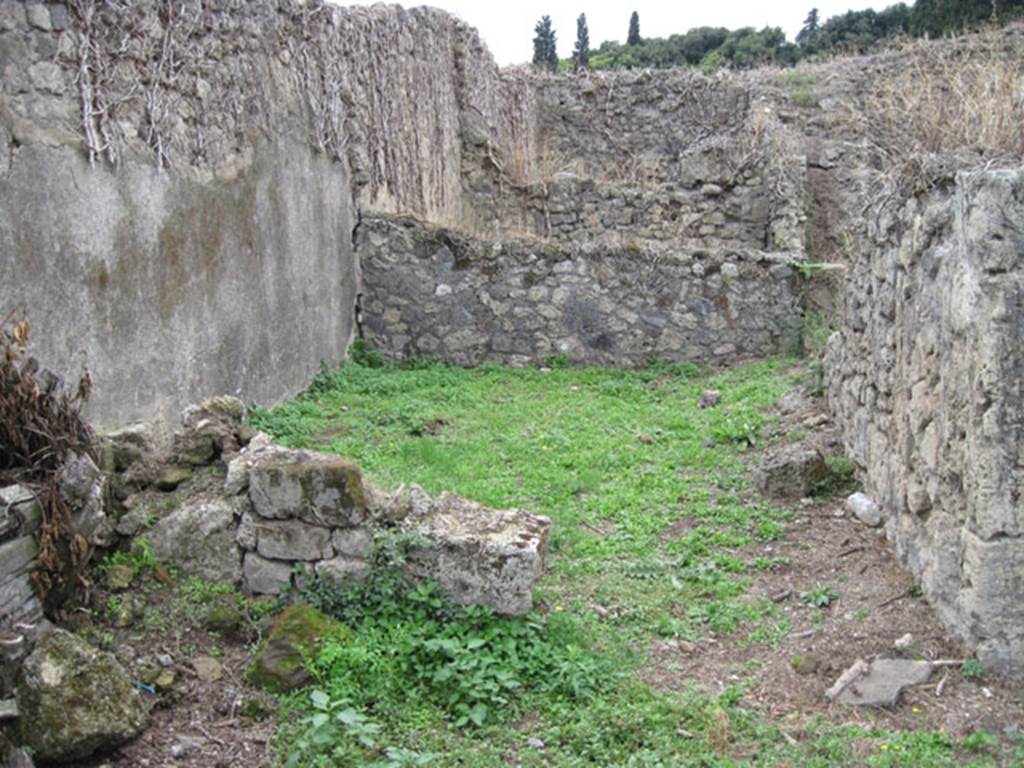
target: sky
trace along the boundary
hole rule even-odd
[[[638,11],[641,36],[662,37],[700,26],[718,26],[727,28],[781,26],[792,42],[812,6],[817,7],[822,21],[832,15],[869,8],[880,10],[895,1],[849,0],[707,0],[700,2],[653,0],[501,0],[421,0],[417,2],[399,2],[406,7],[429,5],[445,9],[477,28],[500,65],[523,63],[532,59],[532,39],[536,22],[545,14],[551,16],[557,38],[559,55],[564,58],[570,55],[576,34],[576,19],[581,12],[586,14],[591,47],[596,48],[605,40],[625,41],[630,13]],[[335,0],[341,5],[371,5],[373,0]]]

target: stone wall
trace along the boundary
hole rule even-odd
[[[124,8],[89,1],[73,4],[2,0],[0,12],[0,317],[15,309],[33,321],[35,352],[44,365],[73,376],[87,364],[96,382],[89,415],[100,426],[147,418],[172,419],[182,406],[216,390],[269,404],[302,389],[322,361],[340,362],[351,337],[358,281],[351,240],[359,205],[455,222],[463,215],[463,139],[473,120],[484,122],[493,141],[531,153],[530,97],[519,81],[503,79],[475,31],[449,15],[431,9],[353,8],[272,0],[167,3],[145,0]]]
[[[461,228],[492,238],[526,233],[563,242],[590,240],[619,244],[644,243],[655,248],[661,243],[689,248],[744,247],[786,252],[803,249],[805,163],[799,137],[779,120],[773,108],[757,102],[757,84],[723,73],[712,77],[684,69],[653,73],[609,72],[553,76],[512,70],[502,74],[507,100],[514,84],[532,95],[522,103],[517,123],[530,122],[535,126],[526,141],[503,140],[487,124],[465,137],[463,150],[466,205],[460,220]]]
[[[986,668],[1024,675],[1024,429],[1024,277],[1024,170],[961,174],[946,187],[872,219],[873,247],[856,258],[847,282],[840,331],[832,340],[826,364],[830,404],[844,431],[848,452],[865,468],[868,488],[885,509],[887,534],[946,624],[974,647]]]
[[[340,361],[351,335],[355,280],[351,239],[354,217],[347,165],[315,150],[304,131],[287,128],[306,124],[300,91],[272,73],[278,65],[259,45],[266,9],[255,9],[252,17],[224,13],[208,16],[213,27],[203,30],[198,19],[186,31],[145,2],[124,15],[96,13],[87,23],[62,4],[0,2],[0,7],[0,314],[15,311],[33,322],[33,351],[46,366],[72,376],[88,365],[96,385],[88,416],[102,426],[146,418],[172,419],[183,406],[212,391],[230,391],[252,400],[274,401],[301,390],[322,360]],[[182,59],[180,71],[161,71],[153,60],[160,39]],[[111,54],[112,41],[127,28],[136,31],[120,55]],[[91,89],[89,132],[83,135],[83,88]],[[200,48],[207,60],[184,62]],[[81,56],[91,76],[79,75]]]
[[[717,364],[779,353],[796,344],[800,322],[800,278],[782,256],[755,251],[675,251],[663,254],[638,247],[585,246],[571,249],[536,240],[482,241],[406,219],[363,216],[358,245],[364,278],[363,331],[368,342],[392,358],[427,355],[465,365],[493,362],[523,364],[563,352],[573,361],[591,364],[636,365],[654,358]]]
[[[35,536],[42,522],[41,506],[32,492],[26,486],[14,485],[0,488],[0,628],[23,622],[35,622],[42,618],[42,606],[37,597],[30,579],[37,551]],[[0,683],[0,697],[8,693]]]
[[[249,593],[279,595],[316,574],[335,580],[366,578],[384,541],[406,541],[404,568],[411,578],[436,580],[457,604],[484,605],[502,613],[521,615],[531,610],[533,585],[543,572],[551,520],[520,509],[494,510],[446,492],[433,499],[414,484],[389,494],[364,482],[359,466],[337,456],[274,446],[270,437],[244,426],[245,407],[237,398],[220,396],[188,408],[182,415],[183,430],[175,434],[171,453],[138,427],[105,436],[102,459],[109,469],[116,522],[110,533],[126,537],[144,536],[160,561],[174,564],[184,574],[214,582],[240,585]]]
[[[729,77],[679,73],[547,77],[519,69],[500,72],[474,29],[433,9],[355,8],[272,0],[132,4],[124,14],[102,3],[67,4],[4,0],[0,4],[0,253],[0,309],[27,309],[42,363],[72,375],[88,364],[97,387],[89,416],[102,425],[173,414],[211,391],[229,391],[267,404],[299,390],[321,362],[340,360],[350,338],[359,277],[351,241],[358,210],[407,214],[493,239],[535,235],[569,247],[582,242],[662,253],[738,250],[799,251],[802,247],[802,157],[779,151],[788,133],[768,110],[757,108],[749,82]],[[755,339],[750,350],[770,348]]]

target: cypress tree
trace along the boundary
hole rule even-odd
[[[581,14],[577,20],[577,37],[574,50],[573,58],[576,69],[589,68],[589,36],[585,14]]]
[[[537,67],[557,71],[558,61],[556,47],[556,36],[552,26],[550,17],[545,14],[535,26],[535,36],[533,40],[533,56],[532,63]]]
[[[639,19],[637,11],[633,11],[630,18],[627,40],[627,45],[632,46],[639,45],[641,41],[639,26]]]

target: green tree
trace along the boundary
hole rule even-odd
[[[817,8],[812,8],[804,22],[801,30],[796,34],[796,41],[802,48],[809,49],[813,46],[814,38],[819,29],[819,12]]]
[[[576,69],[584,69],[589,67],[589,36],[585,14],[580,14],[577,20],[577,36],[573,55],[574,65]]]
[[[637,12],[633,11],[630,18],[627,40],[627,45],[632,46],[640,45],[641,41],[639,26],[639,17]]]
[[[536,67],[556,72],[558,65],[558,59],[556,47],[556,35],[553,29],[550,17],[545,14],[535,26],[535,36],[533,40],[533,63]]]
[[[910,25],[913,34],[938,36],[976,27],[991,19],[1003,23],[1020,15],[1024,7],[1024,0],[917,0],[912,8]]]

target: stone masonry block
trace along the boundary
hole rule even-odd
[[[446,492],[433,501],[414,485],[406,496],[408,513],[401,523],[405,530],[418,532],[426,543],[410,550],[406,567],[413,577],[435,579],[456,603],[483,605],[503,614],[524,615],[532,608],[532,588],[543,571],[551,522],[548,518],[519,509],[493,510]]]
[[[278,452],[262,457],[256,457],[250,469],[249,492],[257,514],[264,519],[279,520],[298,519],[312,524],[333,527],[356,527],[365,520],[366,508],[361,472],[358,466],[347,460],[331,455],[297,451]]]

